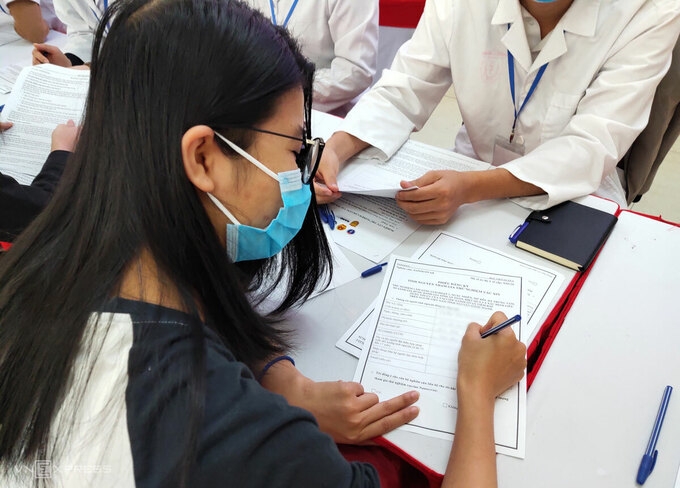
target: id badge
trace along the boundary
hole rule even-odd
[[[516,136],[511,143],[508,137],[498,135],[495,139],[492,164],[495,166],[499,166],[520,157],[524,155],[525,150],[524,142],[522,136]]]

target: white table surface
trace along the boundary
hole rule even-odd
[[[680,461],[680,325],[677,318],[677,303],[680,296],[680,228],[623,212],[608,241],[575,301],[528,394],[526,460],[518,460],[503,456],[498,457],[500,487],[571,488],[575,487],[622,488],[638,486],[635,481],[639,464],[648,442],[664,388],[668,384],[674,388],[657,447],[659,454],[655,468],[645,484],[645,488],[672,488]]]

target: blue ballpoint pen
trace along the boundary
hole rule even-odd
[[[665,416],[672,391],[672,386],[666,386],[664,391],[659,409],[645,453],[642,458],[638,471],[636,480],[639,485],[643,485],[653,470],[657,459],[658,453],[656,446],[660,432]]]
[[[320,215],[323,222],[328,224],[331,230],[335,229],[336,222],[334,212],[326,205],[319,205],[319,211]]]
[[[389,263],[385,262],[383,263],[382,263],[372,267],[365,270],[361,273],[361,277],[364,278],[380,272],[384,266],[385,266]]]
[[[516,315],[501,323],[482,333],[480,337],[485,338],[496,333],[505,328],[521,320],[521,315]]]

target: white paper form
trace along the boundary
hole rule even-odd
[[[25,68],[20,74],[3,110],[0,114],[0,121],[10,121],[14,123],[14,127],[0,135],[0,171],[14,178],[21,184],[30,184],[41,168],[50,152],[52,131],[58,124],[65,123],[71,118],[79,126],[82,117],[89,83],[89,70],[75,70],[47,64]]]
[[[427,436],[453,441],[457,410],[456,382],[457,372],[457,358],[461,340],[470,322],[485,322],[493,311],[500,310],[510,317],[522,309],[522,277],[516,276],[481,272],[393,257],[388,265],[380,294],[376,302],[375,316],[355,374],[355,380],[361,383],[367,391],[375,392],[381,399],[388,399],[412,389],[420,391],[420,414],[411,422],[399,428]],[[526,384],[524,379],[498,397],[495,407],[495,439],[497,452],[523,458],[525,449],[526,411]],[[514,327],[516,335],[521,336],[521,322]]]
[[[346,194],[340,199],[330,204],[336,218],[336,225],[331,234],[334,241],[341,246],[354,252],[374,262],[378,263],[391,253],[410,235],[420,226],[398,207],[394,199],[359,195]]]
[[[413,254],[413,258],[423,262],[447,265],[488,272],[495,272],[523,277],[523,290],[521,315],[522,319],[522,335],[518,338],[528,345],[551,308],[564,280],[565,276],[547,268],[535,265],[473,242],[456,235],[442,231],[435,231],[421,247]]]
[[[445,149],[435,147],[412,140],[408,140],[389,160],[385,161],[375,158],[371,158],[370,154],[376,152],[372,147],[345,163],[338,175],[338,187],[341,192],[362,194],[394,198],[397,192],[402,190],[400,184],[401,180],[413,180],[432,170],[445,170],[450,169],[461,171],[488,170],[491,165]]]
[[[500,272],[523,276],[523,294],[521,315],[523,320],[521,341],[528,345],[545,318],[556,298],[566,277],[547,268],[535,265],[473,242],[462,237],[442,231],[435,231],[421,247],[411,257],[422,262],[437,264],[437,263],[488,272]],[[359,358],[365,340],[367,331],[370,327],[369,320],[375,305],[373,303],[336,343],[338,348]]]

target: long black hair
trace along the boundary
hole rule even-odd
[[[314,203],[310,206],[302,230],[284,250],[276,266],[265,260],[238,267],[228,257],[195,189],[184,173],[180,144],[184,132],[196,124],[222,128],[253,126],[270,116],[278,99],[289,90],[302,86],[305,94],[305,111],[309,122],[313,69],[287,32],[240,2],[231,0],[119,0],[108,9],[97,31],[91,67],[91,78],[82,133],[51,204],[16,241],[0,263],[0,463],[6,467],[44,453],[52,419],[65,393],[77,355],[88,342],[83,339],[89,318],[117,294],[124,271],[142,249],[150,252],[162,274],[169,278],[180,294],[187,311],[201,316],[240,361],[252,366],[286,348],[285,337],[272,321],[257,314],[246,296],[253,276],[258,284],[269,271],[287,278],[287,294],[278,311],[306,299],[330,268],[331,259]],[[194,430],[190,438],[195,440],[201,410],[204,338],[200,328],[196,326],[193,364],[195,417],[187,422]],[[228,138],[247,149],[252,131],[227,128]]]

